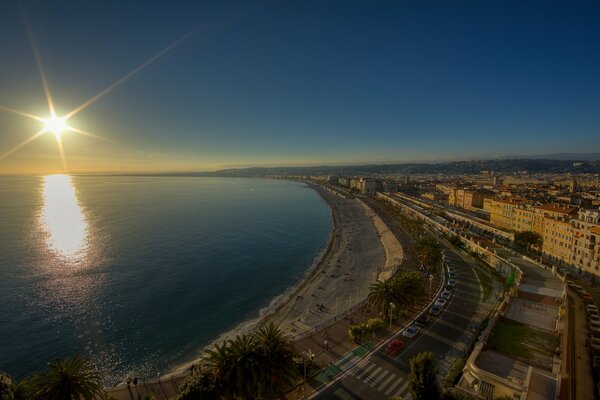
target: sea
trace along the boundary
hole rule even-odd
[[[192,177],[46,175],[46,176],[0,176],[0,369],[18,379],[45,368],[49,361],[77,354],[88,356],[102,373],[106,385],[115,385],[129,376],[155,378],[198,356],[202,349],[221,335],[267,311],[275,299],[298,283],[326,246],[332,226],[331,211],[317,192],[300,182],[264,179]]]

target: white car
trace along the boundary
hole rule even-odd
[[[439,305],[441,307],[445,306],[447,304],[447,300],[442,298],[438,298],[438,299],[435,304],[435,305]]]
[[[598,311],[598,307],[594,304],[588,304],[587,306],[587,310],[590,312],[596,312]]]
[[[442,299],[449,300],[452,294],[452,292],[448,290],[444,290],[441,294],[440,297]]]
[[[414,338],[418,333],[420,329],[419,327],[415,325],[412,325],[406,329],[403,333],[403,336],[410,339]]]

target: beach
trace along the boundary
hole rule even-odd
[[[336,317],[366,299],[370,285],[378,279],[386,279],[393,274],[402,261],[403,255],[402,246],[379,217],[365,204],[359,198],[348,198],[320,185],[309,184],[310,190],[315,190],[329,206],[332,214],[333,226],[330,237],[325,247],[299,282],[277,298],[254,319],[242,323],[232,330],[222,334],[207,347],[242,334],[251,332],[259,326],[272,322],[278,325],[294,338],[299,338],[305,333],[314,332],[317,327],[324,327]],[[191,365],[200,361],[203,352],[199,352],[188,361],[179,366],[162,378],[167,379],[177,378],[187,374]]]
[[[386,279],[393,275],[402,262],[404,257],[402,246],[383,221],[363,202],[358,198],[347,198],[328,188],[313,184],[308,184],[307,190],[315,190],[330,207],[333,226],[329,239],[323,249],[298,283],[273,300],[268,308],[263,309],[255,319],[241,323],[234,329],[223,333],[210,344],[196,354],[190,356],[188,361],[183,363],[158,379],[150,380],[143,379],[140,387],[135,388],[135,393],[123,383],[106,392],[118,399],[128,399],[140,393],[151,393],[160,398],[167,398],[177,393],[178,387],[189,374],[191,365],[200,363],[204,349],[212,347],[216,344],[239,335],[249,333],[262,325],[272,322],[279,325],[296,341],[328,327],[354,307],[354,309],[366,300],[370,285],[378,279]]]

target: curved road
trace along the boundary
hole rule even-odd
[[[407,341],[407,347],[395,358],[386,355],[383,350],[385,346],[366,358],[360,361],[352,368],[312,396],[313,399],[388,399],[393,396],[400,396],[405,399],[409,398],[408,389],[408,375],[410,371],[409,360],[420,352],[427,351],[432,351],[438,360],[442,359],[450,352],[460,352],[460,341],[467,342],[471,319],[475,313],[482,296],[481,287],[472,266],[459,255],[448,249],[446,250],[448,263],[456,269],[458,281],[454,295],[440,316],[432,320],[429,326],[421,329],[420,334],[415,338]]]

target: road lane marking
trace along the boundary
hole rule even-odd
[[[399,378],[393,385],[386,390],[385,395],[388,395],[393,392],[396,388],[398,386],[404,381],[402,378]]]
[[[408,379],[405,384],[393,395],[396,396],[400,396],[407,388],[409,383]]]
[[[395,374],[391,374],[382,384],[378,386],[378,390],[383,392],[383,390],[396,376]],[[401,379],[399,376],[398,379]]]

